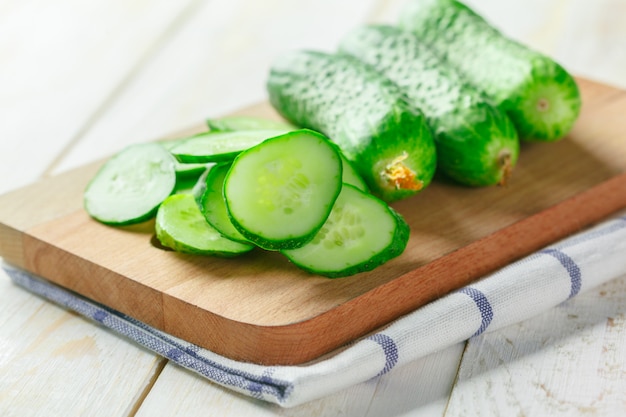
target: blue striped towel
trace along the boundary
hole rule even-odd
[[[626,216],[621,215],[533,254],[465,287],[396,320],[376,333],[353,342],[333,353],[313,362],[298,366],[265,366],[234,361],[164,333],[132,318],[93,302],[5,263],[4,269],[18,285],[78,313],[199,374],[218,384],[253,397],[288,407],[298,405],[383,374],[398,366],[473,337],[531,317],[577,295],[582,292],[626,273]]]

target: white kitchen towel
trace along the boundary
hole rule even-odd
[[[180,365],[193,371],[221,385],[256,398],[290,407],[318,398],[386,373],[393,368],[485,332],[494,330],[531,317],[563,302],[586,290],[626,273],[626,215],[610,220],[531,255],[492,274],[398,319],[384,328],[316,361],[298,366],[264,366],[234,361],[166,334],[129,317],[93,302],[5,263],[4,268],[16,283],[37,294],[95,321],[108,328],[125,336]]]

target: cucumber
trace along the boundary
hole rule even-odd
[[[369,188],[361,176],[356,170],[351,162],[346,158],[344,154],[340,150],[340,154],[342,163],[342,182],[352,185],[365,192],[369,192]]]
[[[207,170],[201,181],[204,186],[201,190],[196,190],[196,194],[200,194],[197,200],[201,210],[207,222],[226,237],[232,240],[243,242],[249,242],[233,224],[228,214],[228,210],[223,195],[223,187],[225,178],[230,168],[231,163],[221,163],[215,165]],[[362,180],[358,177],[349,175],[346,179],[346,164],[350,164],[342,158],[343,181],[351,181],[358,188],[364,191],[367,191]]]
[[[206,163],[183,163],[176,160],[175,167],[176,175],[178,180],[182,180],[183,182],[194,181],[206,169]],[[185,139],[175,139],[173,140],[169,140],[158,142],[163,146],[169,150]]]
[[[253,245],[233,241],[223,236],[206,221],[198,206],[192,194],[177,194],[167,197],[161,204],[156,214],[155,229],[157,238],[163,246],[168,247],[178,252],[199,255],[209,255],[223,257],[230,257],[246,253],[253,249]]]
[[[581,102],[579,90],[574,79],[564,68],[547,56],[509,38],[464,4],[454,0],[410,0],[400,14],[399,26],[415,33],[462,74],[471,84],[482,91],[501,109],[507,113],[515,125],[522,140],[554,141],[563,137],[570,131],[580,112]]]
[[[208,169],[206,174],[202,179],[205,186],[198,200],[199,207],[207,222],[210,224],[223,235],[232,240],[242,242],[249,242],[234,226],[229,218],[228,211],[223,195],[223,187],[225,178],[231,165],[230,163],[220,163]]]
[[[272,120],[266,118],[251,116],[227,116],[219,118],[210,118],[205,121],[210,131],[230,131],[253,130],[283,130],[288,131],[293,130],[297,130],[297,127],[285,121]]]
[[[461,184],[473,186],[484,186],[505,183],[517,161],[519,152],[519,142],[515,128],[506,114],[490,104],[479,91],[472,87],[453,69],[448,66],[413,34],[388,25],[369,25],[355,29],[342,39],[339,50],[356,58],[371,66],[398,85],[407,96],[411,103],[422,110],[433,132],[437,149],[437,170]]]
[[[366,65],[351,57],[315,51],[296,51],[279,57],[272,65],[267,82],[267,88],[271,104],[281,115],[294,124],[321,132],[339,145],[343,153],[353,164],[372,192],[387,202],[391,202],[414,195],[431,183],[436,168],[436,153],[433,138],[421,111],[408,103],[405,97],[393,83]]]
[[[231,161],[242,151],[260,143],[266,139],[286,133],[288,130],[252,130],[221,132],[204,132],[179,141],[176,145],[172,146],[170,150],[177,160],[184,163],[201,163]]]
[[[343,277],[371,270],[399,255],[404,251],[409,239],[409,227],[401,215],[396,212],[381,200],[348,184],[344,184],[342,189],[327,220],[311,242],[299,248],[281,251],[290,261],[300,268],[309,272],[333,278]]]
[[[86,187],[83,198],[85,211],[93,218],[103,223],[113,225],[126,225],[138,223],[151,219],[156,213],[159,206],[174,190],[176,183],[175,159],[165,147],[155,143],[134,144],[125,148],[111,158],[102,166]]]
[[[228,116],[218,119],[207,119],[207,124],[212,131],[229,131],[252,130],[280,129],[291,130],[297,130],[294,126],[286,122],[270,120],[265,118],[246,116]],[[368,186],[352,165],[341,152],[340,154],[343,166],[343,182],[351,184],[364,191],[369,191]]]
[[[310,240],[322,226],[329,214],[342,186],[342,164],[337,147],[321,134],[310,130],[302,129],[269,139],[243,152],[236,157],[225,178],[223,192],[228,212],[233,224],[245,238],[265,249],[272,250],[295,248],[301,246]]]

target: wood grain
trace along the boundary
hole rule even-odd
[[[404,254],[373,271],[334,281],[302,273],[277,253],[257,251],[234,260],[183,255],[156,247],[152,223],[124,228],[112,228],[93,221],[81,208],[81,192],[99,164],[93,164],[3,196],[0,212],[0,248],[7,247],[17,232],[22,233],[21,254],[14,239],[4,258],[63,286],[184,339],[231,358],[267,364],[295,364],[311,360],[331,350],[527,254],[595,222],[626,205],[626,147],[624,143],[626,124],[617,116],[626,109],[626,92],[581,79],[584,105],[580,119],[568,139],[552,144],[525,144],[515,173],[508,187],[469,189],[439,180],[418,196],[393,205],[411,224],[411,239]],[[272,114],[266,104],[245,110],[249,114]]]
[[[624,343],[626,339],[623,331],[626,325],[626,276],[622,276],[575,298],[528,321],[518,323],[469,341],[448,406],[448,412],[453,416],[486,414],[495,416],[514,415],[543,416],[619,416],[624,414],[624,393],[626,389],[624,374]]]

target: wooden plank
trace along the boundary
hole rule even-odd
[[[153,354],[82,318],[12,285],[5,275],[0,270],[0,336],[2,351],[0,358],[0,415],[8,416],[90,415],[95,416],[128,415],[140,398],[142,391],[162,366],[162,359]],[[128,364],[132,364],[133,372],[128,372]]]
[[[0,193],[28,184],[45,172],[52,159],[79,138],[133,73],[153,52],[153,47],[160,44],[160,37],[175,25],[179,16],[183,17],[192,0],[138,4],[128,8],[127,2],[57,0],[53,2],[14,2],[10,5],[4,5],[0,14],[0,63],[0,111],[2,118],[0,133],[2,148],[0,155],[0,178],[11,180],[0,182]]]
[[[176,132],[196,124],[203,119],[233,112],[266,99],[265,84],[270,65],[277,55],[296,48],[333,50],[347,29],[368,19],[375,0],[359,1],[301,0],[296,3],[289,0],[275,0],[270,3],[250,1],[214,0],[200,3],[187,23],[181,30],[171,33],[171,37],[136,76],[129,80],[107,110],[92,124],[87,132],[59,164],[56,173],[81,166],[88,162],[110,154],[131,143],[153,140],[168,132]]]
[[[473,415],[537,415],[562,416],[585,415],[618,416],[624,413],[624,393],[626,389],[626,293],[626,276],[622,276],[542,314],[531,320],[509,326],[492,333],[484,334],[470,341],[464,355],[463,361],[446,413],[446,417]]]
[[[0,153],[0,194],[37,180],[89,126],[107,106],[109,100],[120,86],[164,40],[163,35],[192,2],[141,2],[130,5],[125,1],[10,1],[0,1]],[[0,412],[3,417],[66,415],[113,416],[130,415],[162,367],[164,359],[104,329],[12,284],[8,276],[0,270]],[[21,236],[3,227],[0,254],[8,253],[7,259],[20,258]],[[40,191],[50,203],[41,206],[52,218],[61,214],[52,207],[63,208],[55,202],[68,198],[66,194],[50,193],[43,187]],[[7,207],[22,226],[29,227],[28,204]]]
[[[349,417],[376,417],[390,415],[429,417],[439,417],[444,415],[448,397],[454,381],[464,344],[457,344],[407,364],[384,375],[302,405],[286,409],[276,405],[250,399],[240,394],[222,389],[216,385],[171,363],[165,367],[159,379],[137,412],[137,417],[152,416],[159,414],[192,417],[211,415],[246,417],[267,416],[276,416],[305,417],[314,415],[320,417],[342,416]]]
[[[339,280],[329,280],[299,271],[278,254],[258,251],[236,259],[218,259],[188,256],[158,249],[152,244],[153,228],[150,223],[132,228],[116,229],[95,222],[78,206],[55,219],[49,219],[24,230],[24,260],[23,267],[95,300],[187,340],[232,358],[262,363],[299,363],[313,359],[408,312],[551,242],[603,218],[626,205],[626,158],[626,149],[622,139],[626,126],[616,117],[626,106],[626,94],[588,81],[580,80],[585,105],[579,121],[568,139],[552,144],[524,144],[517,169],[509,186],[504,188],[470,189],[442,182],[435,183],[420,195],[393,205],[412,226],[411,240],[404,254],[374,271]],[[38,198],[32,190],[26,189],[9,195],[5,205],[23,205]],[[70,192],[64,179],[62,190],[77,199],[89,176],[84,175]],[[11,210],[4,209],[3,223],[12,226]],[[45,186],[49,191],[55,187],[52,180]],[[75,176],[78,170],[58,177]],[[319,338],[318,334],[329,334],[333,337]]]

